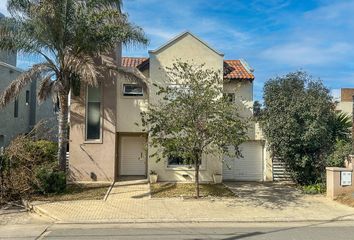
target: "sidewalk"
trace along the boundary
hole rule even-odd
[[[38,203],[34,205],[34,209],[37,213],[41,213],[50,216],[59,222],[64,223],[87,223],[91,222],[114,223],[155,222],[269,222],[291,222],[314,221],[354,221],[354,209],[329,200],[322,196],[295,195],[287,204],[283,200],[281,205],[275,203],[266,201],[273,201],[273,197],[268,200],[265,198],[261,199],[264,204],[259,204],[259,199],[265,195],[265,190],[258,189],[256,193],[253,193],[253,197],[240,196],[233,199],[204,199],[200,200],[190,199],[186,200],[180,199],[151,199],[149,195],[149,189],[148,184],[136,184],[138,185],[115,186],[107,200],[108,201],[98,200],[72,201],[48,203]],[[268,196],[273,189],[267,188]],[[283,194],[278,186],[278,194]],[[261,193],[259,197],[257,197],[257,192]]]

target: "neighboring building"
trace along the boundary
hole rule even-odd
[[[51,100],[47,100],[43,104],[39,105],[36,99],[36,90],[39,84],[37,81],[33,81],[32,83],[25,87],[18,97],[4,108],[0,110],[0,149],[9,144],[12,139],[20,134],[24,134],[29,132],[37,122],[43,119],[49,119],[51,123],[50,126],[56,126],[56,115],[54,112],[53,105]],[[0,94],[10,85],[12,81],[16,79],[23,71],[16,67],[17,59],[17,53],[15,52],[0,51]],[[0,18],[5,17],[0,13]]]
[[[4,147],[9,144],[12,139],[20,134],[28,133],[39,120],[46,119],[50,120],[51,126],[55,126],[56,119],[56,115],[54,112],[52,101],[48,100],[40,105],[37,102],[36,97],[37,81],[33,81],[32,83],[25,87],[17,98],[6,106],[5,108],[0,110],[0,148]],[[22,70],[16,67],[16,53],[8,53],[0,52],[0,94],[10,85],[12,81],[16,79],[22,72]]]
[[[336,103],[336,110],[346,113],[351,116],[352,116],[353,112],[353,104],[354,88],[341,88],[340,90],[340,94],[339,98]]]
[[[72,181],[111,181],[116,180],[123,176],[147,176],[152,169],[158,173],[160,181],[194,181],[193,167],[181,165],[174,159],[167,159],[157,162],[155,158],[149,156],[154,150],[148,145],[149,137],[136,123],[141,123],[140,112],[146,110],[149,104],[155,104],[160,100],[156,93],[157,89],[153,83],[167,83],[165,68],[171,66],[176,59],[205,65],[207,67],[223,73],[224,83],[224,92],[231,95],[233,100],[240,110],[240,115],[247,118],[252,116],[253,96],[253,84],[254,78],[253,71],[244,60],[225,60],[223,55],[189,32],[185,32],[159,48],[149,52],[149,58],[120,57],[117,53],[117,62],[121,62],[122,66],[136,71],[146,77],[142,79],[117,75],[106,76],[100,88],[82,87],[80,96],[72,96],[71,102],[70,123],[70,149],[69,172]],[[224,158],[212,155],[203,156],[200,174],[201,181],[208,182],[212,181],[212,175],[216,173],[222,173],[224,180],[232,180],[262,181],[272,179],[272,164],[265,147],[265,143],[254,123],[250,123],[249,140],[240,146],[244,158]],[[223,160],[227,162],[231,169],[227,167]]]

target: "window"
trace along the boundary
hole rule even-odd
[[[191,94],[191,91],[188,86],[184,85],[176,84],[172,84],[167,87],[171,89],[171,90],[170,94],[166,97],[171,100],[175,100],[177,96],[177,94]]]
[[[123,95],[126,96],[143,96],[143,87],[141,85],[135,84],[123,84]]]
[[[235,93],[224,93],[224,97],[230,102],[235,102]]]
[[[28,89],[26,92],[26,105],[29,105],[30,97],[30,92]]]
[[[86,127],[86,139],[89,140],[97,140],[101,138],[101,88],[99,87],[92,87],[88,86],[87,89],[87,100]]]
[[[17,118],[18,116],[19,105],[18,104],[18,99],[16,98],[14,102],[14,118]]]
[[[5,139],[4,135],[0,135],[0,157],[3,153],[4,147],[4,139]]]
[[[191,160],[189,159],[183,159],[182,157],[176,156],[169,156],[168,159],[168,166],[183,166],[188,165],[188,166],[192,164]]]

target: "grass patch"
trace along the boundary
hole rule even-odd
[[[326,185],[322,183],[319,183],[317,184],[302,186],[301,189],[304,194],[312,194],[310,195],[318,194],[322,194],[326,193]]]
[[[103,184],[98,185],[94,185],[74,184],[70,184],[69,186],[68,184],[66,190],[62,193],[58,194],[36,195],[32,198],[32,200],[43,201],[62,201],[83,200],[99,200],[103,199],[110,185],[101,185]]]
[[[338,196],[338,197],[335,198],[335,202],[336,201],[351,207],[354,207],[354,193],[352,192],[344,194]]]
[[[154,198],[162,198],[183,197],[195,197],[195,183],[157,183],[155,184],[151,184],[151,196]],[[234,197],[234,193],[222,184],[200,184],[200,197],[206,197],[210,196],[215,197]]]

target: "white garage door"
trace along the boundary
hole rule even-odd
[[[121,176],[125,176],[129,175],[134,176],[146,175],[146,160],[145,147],[146,139],[142,137],[138,136],[121,136],[120,139],[120,168],[119,172]]]
[[[263,145],[259,142],[250,142],[252,141],[241,144],[240,148],[243,158],[232,158],[225,156],[223,166],[223,180],[228,180],[251,181],[259,181],[263,180]]]

